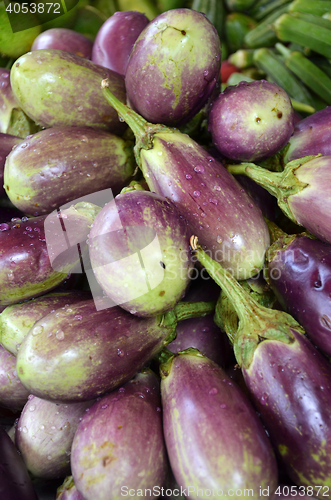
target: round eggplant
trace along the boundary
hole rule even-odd
[[[0,344],[0,406],[6,407],[12,410],[22,410],[28,399],[29,392],[22,384],[17,375],[16,368],[16,358],[3,347]]]
[[[73,30],[65,28],[52,28],[42,32],[42,33],[36,37],[31,47],[31,51],[43,49],[54,49],[66,51],[91,60],[93,42],[83,35]]]
[[[0,133],[0,198],[6,197],[6,192],[4,188],[3,183],[4,183],[3,178],[5,163],[7,157],[12,150],[14,146],[16,146],[23,140],[19,137],[13,136],[9,134]]]

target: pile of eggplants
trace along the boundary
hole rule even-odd
[[[64,26],[45,30],[35,40],[30,51],[22,55],[7,69],[0,70],[0,358],[0,498],[4,500],[37,500],[35,486],[39,480],[62,482],[55,497],[59,500],[117,500],[124,498],[216,498],[249,496],[254,499],[299,497],[331,498],[331,281],[331,113],[328,107],[296,123],[289,95],[276,84],[264,81],[244,82],[220,92],[221,43],[216,29],[204,13],[203,2],[195,2],[194,11],[177,1],[151,21],[139,11],[117,12],[99,25],[93,39]]]

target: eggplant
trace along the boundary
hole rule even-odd
[[[190,253],[189,240],[190,233],[187,223],[175,205],[162,196],[144,190],[129,190],[119,195],[103,207],[93,222],[89,236],[89,253],[94,274],[104,293],[112,299],[115,304],[138,316],[154,316],[173,308],[185,293],[193,266]]]
[[[81,494],[78,491],[74,483],[73,478],[72,476],[67,476],[62,485],[58,487],[56,495],[56,500],[85,500]]]
[[[93,42],[82,34],[71,29],[63,28],[51,28],[44,31],[36,37],[31,47],[31,51],[43,49],[54,49],[66,51],[91,60],[92,52]]]
[[[23,140],[19,137],[13,136],[9,134],[0,133],[0,198],[6,197],[6,192],[3,186],[3,176],[6,158],[12,150],[14,146],[16,146]]]
[[[124,76],[125,74],[131,52],[135,42],[143,29],[148,25],[149,21],[144,13],[136,11],[118,11],[108,18],[98,31],[93,45],[92,54],[92,61],[99,65],[110,69]]]
[[[16,369],[21,382],[32,394],[49,401],[66,403],[91,400],[110,391],[131,378],[169,342],[174,338],[177,321],[185,317],[187,311],[193,310],[195,316],[199,316],[199,304],[195,303],[192,307],[188,304],[177,305],[175,309],[157,317],[140,318],[130,314],[119,307],[97,308],[94,300],[90,299],[50,313],[37,322],[23,340],[17,355]],[[215,305],[207,303],[207,308],[202,312],[210,313]],[[108,300],[100,298],[101,303]]]
[[[281,457],[289,477],[296,485],[311,489],[311,494],[319,498],[331,498],[330,486],[331,464],[331,364],[313,345],[304,334],[304,330],[294,318],[285,312],[268,309],[258,304],[225,269],[203,252],[196,239],[192,236],[191,243],[199,260],[228,297],[239,317],[239,325],[234,340],[234,352],[238,363],[241,367],[245,382],[277,453]]]
[[[13,109],[18,107],[18,104],[15,98],[11,87],[10,80],[10,70],[2,68],[0,68],[0,133],[6,134],[9,126],[12,112]]]
[[[78,427],[72,444],[71,461],[73,479],[78,490],[86,500],[113,500],[118,499],[129,494],[131,498],[154,498],[158,496],[153,492],[163,486],[167,475],[168,465],[163,435],[159,381],[154,373],[150,370],[145,370],[116,391],[105,396],[94,404],[84,416]]]
[[[25,465],[21,456],[5,430],[0,425],[0,447],[1,451],[0,466],[0,494],[1,500],[38,500],[37,496]]]
[[[70,292],[61,292],[46,294],[34,299],[29,300],[24,302],[8,306],[0,313],[0,344],[13,355],[17,356],[19,347],[22,341],[29,331],[37,321],[52,312],[63,307],[68,307],[72,304],[78,303],[84,300],[91,298],[88,291],[74,290]]]
[[[88,247],[80,242],[85,242],[92,222],[97,212],[100,208],[88,203],[82,202],[67,209],[45,216],[31,218],[23,217],[22,219],[0,224],[0,245],[1,249],[0,264],[1,287],[0,294],[0,305],[8,305],[17,303],[46,293],[65,280],[69,272],[75,269],[79,272],[81,255],[77,247],[79,242],[82,254]],[[67,235],[63,230],[63,224],[70,236],[68,241],[72,246],[68,247]]]
[[[252,406],[237,386],[218,365],[195,351],[187,350],[172,357],[161,366],[160,370],[162,378],[161,387],[164,433],[167,450],[172,470],[177,482],[182,489],[184,496],[193,499],[215,496],[219,498],[231,495],[230,491],[250,491],[250,495],[255,499],[262,498],[261,490],[267,488],[271,499],[278,482],[276,461],[265,431]]]
[[[4,181],[6,193],[14,205],[26,214],[41,215],[52,212],[54,209],[83,196],[109,187],[116,195],[125,186],[134,172],[135,164],[132,149],[128,142],[113,134],[88,127],[68,127],[55,127],[44,130],[25,139],[9,154],[6,160],[4,174]]]
[[[287,163],[283,172],[271,172],[252,163],[244,163],[237,165],[228,165],[228,171],[234,174],[241,174],[246,175],[262,186],[277,198],[278,204],[286,216],[296,224],[303,226],[311,233],[324,242],[331,243],[331,156],[317,156],[311,155]]]
[[[12,410],[22,410],[28,399],[29,392],[22,384],[17,375],[16,366],[16,358],[3,347],[0,344],[0,406],[6,407]]]
[[[118,119],[117,113],[106,103],[98,86],[100,79],[109,78],[113,92],[121,101],[125,102],[126,96],[124,81],[123,77],[117,73],[97,65],[86,59],[68,52],[55,49],[41,49],[24,54],[14,64],[11,70],[10,79],[14,96],[25,113],[39,125],[46,128],[57,126],[90,126],[95,128],[107,130],[118,135],[124,132],[126,127]]]
[[[238,161],[259,161],[275,154],[287,144],[294,130],[294,111],[288,94],[276,84],[262,80],[251,82],[242,81],[238,85],[227,87],[212,103],[208,121],[208,128],[212,136],[213,143],[216,147],[225,157]]]
[[[286,163],[305,156],[322,154],[324,156],[331,156],[331,108],[329,106],[299,121],[295,126],[293,135],[290,139],[288,147],[285,152],[284,161]]]
[[[272,244],[267,253],[267,279],[282,306],[302,325],[312,342],[331,357],[331,306],[330,302],[331,288],[331,246],[304,234],[290,235],[283,234]]]
[[[175,129],[170,129],[161,125],[154,125],[147,122],[141,117],[121,103],[113,96],[107,87],[107,82],[103,80],[102,84],[105,97],[115,108],[132,129],[136,136],[137,143],[135,147],[136,160],[145,178],[150,190],[168,198],[174,203],[188,222],[191,231],[198,234],[204,247],[240,279],[246,279],[257,273],[263,265],[265,251],[269,244],[269,235],[266,224],[260,210],[233,177],[227,173],[225,168],[188,136]]]
[[[22,411],[16,426],[15,441],[17,447],[30,473],[35,477],[47,479],[64,477],[70,473],[70,457],[72,444],[76,430],[85,413],[95,401],[68,404],[56,404],[31,395],[30,396]]]
[[[178,126],[188,122],[205,104],[216,90],[220,72],[221,56],[220,40],[215,28],[204,14],[191,9],[180,8],[170,10],[159,15],[148,24],[137,39],[130,55],[125,77],[126,89],[130,106],[147,120],[153,123],[161,123],[171,126]]]

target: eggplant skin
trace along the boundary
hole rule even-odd
[[[0,405],[14,410],[22,410],[28,399],[29,392],[22,384],[17,375],[16,368],[16,358],[3,347],[0,344]]]
[[[294,340],[290,345],[274,340],[263,340],[256,348],[252,362],[247,369],[243,368],[244,379],[273,443],[283,460],[289,477],[298,485],[307,486],[328,486],[328,495],[319,498],[331,498],[331,369],[329,363],[317,350],[306,337],[291,328]],[[322,496],[325,490],[321,490]]]
[[[331,357],[331,305],[330,301],[331,289],[331,249],[330,245],[303,235],[297,235],[288,242],[282,246],[282,240],[278,240],[270,250],[271,257],[268,263],[268,280],[279,301],[292,316],[302,325],[312,342]],[[273,247],[277,249],[277,253],[271,252]]]
[[[253,408],[242,392],[220,367],[206,357],[184,351],[174,358],[169,369],[167,365],[161,384],[161,391],[165,441],[172,470],[178,484],[185,488],[191,487],[195,490],[188,498],[193,499],[201,498],[201,490],[207,490],[222,491],[224,497],[230,489],[253,490],[249,498],[263,498],[260,488],[270,488],[270,499],[277,485],[277,466],[271,447],[262,425]]]

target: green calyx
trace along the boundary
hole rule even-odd
[[[275,340],[289,344],[294,341],[291,328],[304,333],[300,325],[288,314],[281,311],[269,309],[259,304],[234,278],[231,273],[223,268],[219,263],[212,260],[202,249],[199,245],[196,237],[191,237],[191,247],[196,253],[197,258],[217,284],[222,288],[222,293],[224,293],[232,303],[233,308],[238,316],[239,322],[238,329],[233,340],[233,345],[234,351],[238,364],[248,369],[252,361],[256,347],[261,341],[268,340]]]
[[[235,175],[239,174],[246,175],[263,187],[270,193],[277,198],[278,204],[287,217],[291,219],[294,223],[298,223],[290,208],[288,202],[288,198],[300,192],[308,186],[308,184],[301,182],[296,175],[296,171],[304,164],[321,155],[311,155],[298,159],[294,160],[286,164],[283,172],[272,172],[258,166],[253,163],[242,163],[238,165],[227,165],[227,168],[230,173]]]
[[[179,352],[175,354],[169,351],[168,349],[164,348],[161,352],[157,359],[161,362],[159,370],[161,378],[163,379],[167,378],[170,372],[171,368],[173,362],[176,357],[188,354],[193,355],[197,357],[204,357],[197,349],[193,348],[189,348]]]

